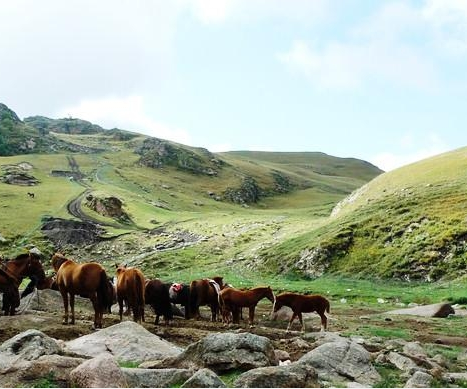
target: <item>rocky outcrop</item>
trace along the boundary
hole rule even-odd
[[[70,244],[75,245],[80,245],[94,243],[101,240],[101,234],[103,233],[103,229],[95,224],[90,222],[84,221],[69,220],[58,218],[49,218],[44,220],[41,230],[57,247],[63,247]]]
[[[126,378],[129,387],[142,388],[164,388],[175,387],[186,381],[193,375],[193,371],[188,369],[174,369],[176,368],[163,369],[128,368],[121,368]]]
[[[254,178],[248,176],[243,178],[243,180],[239,187],[235,188],[228,188],[224,191],[223,196],[226,200],[239,204],[247,204],[254,203],[258,202],[263,195],[264,195],[263,191],[259,186]]]
[[[86,196],[86,205],[91,209],[101,215],[107,217],[115,218],[123,222],[129,222],[130,218],[127,213],[123,209],[123,202],[119,198],[112,196],[103,198],[99,198],[92,195],[91,193]]]
[[[142,165],[153,168],[162,168],[166,166],[171,166],[184,171],[195,174],[200,174],[212,176],[216,176],[219,170],[225,162],[218,159],[212,154],[208,150],[200,148],[195,152],[186,147],[180,146],[173,143],[156,138],[147,138],[140,147],[134,151],[141,156],[139,162]]]

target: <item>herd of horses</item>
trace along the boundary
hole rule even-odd
[[[235,288],[231,285],[223,282],[223,277],[193,280],[189,284],[179,283],[166,283],[158,279],[147,280],[141,270],[123,265],[116,266],[116,278],[109,278],[103,266],[96,262],[78,263],[60,253],[55,253],[52,257],[51,262],[55,275],[50,277],[46,277],[39,255],[31,253],[20,255],[12,260],[0,263],[0,293],[4,293],[2,310],[5,315],[14,315],[22,297],[32,292],[34,288],[41,289],[48,288],[58,290],[62,296],[64,309],[63,324],[75,324],[75,312],[74,308],[76,295],[87,298],[91,301],[94,311],[94,328],[103,328],[103,313],[110,313],[110,307],[118,302],[120,321],[123,317],[123,308],[132,313],[134,322],[144,321],[144,307],[149,304],[155,313],[155,325],[159,324],[160,315],[164,317],[165,324],[169,325],[173,318],[174,303],[183,306],[185,319],[200,319],[199,307],[207,305],[211,308],[211,321],[221,320],[226,324],[240,324],[243,308],[248,308],[248,325],[253,326],[256,307],[260,300],[267,298],[272,304],[272,312],[276,312],[284,306],[291,308],[292,314],[287,327],[288,332],[293,322],[297,317],[304,332],[305,330],[302,313],[315,312],[321,317],[321,330],[327,330],[327,316],[330,310],[329,300],[320,295],[306,295],[287,292],[276,295],[268,285],[245,290]],[[30,282],[20,296],[19,287],[24,278],[30,278]]]

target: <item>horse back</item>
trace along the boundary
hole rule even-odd
[[[60,267],[57,273],[57,282],[58,288],[74,294],[82,294],[87,295],[96,292],[100,285],[101,281],[102,273],[106,274],[104,269],[99,263],[90,263],[78,264],[72,261],[67,261]]]

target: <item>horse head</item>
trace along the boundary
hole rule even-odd
[[[55,272],[57,272],[62,264],[68,260],[64,255],[58,252],[52,256],[51,261],[52,266]]]

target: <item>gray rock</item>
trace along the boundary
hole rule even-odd
[[[178,356],[174,358],[168,358],[161,363],[151,366],[160,368],[165,367],[172,367],[193,368],[197,369],[205,367],[209,368],[217,373],[234,369],[247,370],[254,368],[275,365],[277,364],[272,343],[268,338],[248,333],[216,333],[207,336],[199,341],[188,346],[186,350]]]
[[[426,352],[420,344],[420,342],[409,342],[404,345],[403,350],[404,353],[410,356],[412,356],[420,358],[424,358],[428,357]]]
[[[288,365],[265,367],[253,369],[246,372],[241,375],[234,381],[233,385],[234,387],[253,388],[264,388],[319,387],[318,381],[318,377],[315,370],[310,366],[296,362]]]
[[[193,372],[187,369],[155,369],[133,368],[123,368],[121,369],[125,376],[129,387],[142,388],[165,388],[174,387],[184,382],[192,376]]]
[[[61,350],[56,341],[56,340],[46,335],[42,332],[34,329],[30,329],[21,333],[6,341],[0,346],[0,373],[21,368],[27,364],[26,362],[34,360],[43,355],[59,354]]]
[[[318,374],[320,381],[344,382],[352,380],[364,385],[372,385],[381,380],[381,377],[371,363],[370,358],[370,353],[361,346],[348,340],[341,340],[336,342],[326,343],[314,349],[303,356],[298,362],[305,365],[314,367]]]
[[[433,380],[433,378],[430,374],[420,371],[416,371],[413,375],[406,383],[404,387],[409,388],[426,388],[431,387],[431,384]]]
[[[129,387],[125,376],[112,355],[108,353],[103,353],[94,358],[86,361],[70,372],[70,380],[74,386],[86,388],[120,388]]]
[[[206,368],[204,368],[198,371],[181,386],[183,388],[222,388],[226,387],[225,383],[211,370]]]
[[[387,355],[387,360],[400,370],[410,373],[419,369],[417,365],[413,360],[408,357],[392,351]]]
[[[73,352],[80,355],[93,357],[103,352],[109,352],[120,361],[141,362],[151,360],[160,360],[166,357],[175,356],[180,354],[182,349],[152,334],[140,325],[132,321],[125,321],[110,327],[108,327],[92,334],[80,337],[71,341],[66,342],[66,350]]]
[[[467,372],[461,372],[457,373],[446,373],[442,375],[443,380],[449,383],[465,382],[467,381]]]
[[[387,312],[387,314],[400,315],[413,315],[427,317],[437,317],[444,318],[452,314],[456,314],[450,303],[439,303],[437,304],[427,305],[410,308],[395,310]]]
[[[17,378],[20,382],[31,382],[36,381],[42,378],[46,378],[52,377],[54,382],[61,387],[70,387],[70,375],[71,371],[87,360],[84,359],[58,355],[44,355],[36,360],[31,362],[27,369],[21,369]]]

